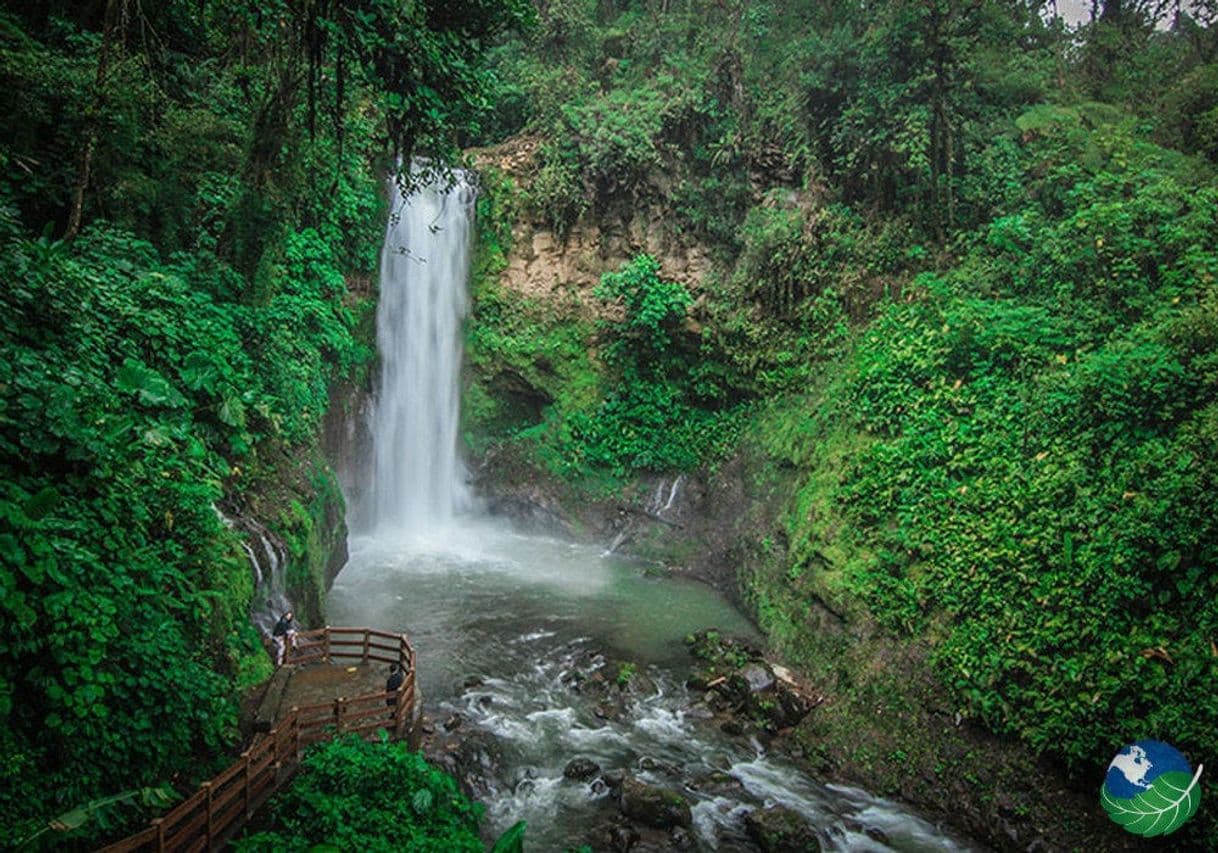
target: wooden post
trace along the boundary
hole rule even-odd
[[[209,780],[202,783],[201,787],[206,793],[206,837],[207,845],[206,849],[210,850],[213,836],[213,814],[212,803],[213,799],[212,782]]]
[[[362,662],[366,663],[368,659],[370,639],[370,630],[365,627],[364,633],[364,637],[362,657]]]
[[[334,699],[334,712],[336,732],[340,735],[343,731],[342,727],[343,723],[342,721],[344,705],[346,700],[342,697]]]
[[[251,799],[251,793],[250,754],[248,750],[241,753],[241,758],[243,762],[243,813],[248,820],[251,813],[250,807]]]
[[[329,662],[330,654],[330,628],[327,624],[324,629],[323,638],[324,636],[323,659],[327,662]]]
[[[291,714],[293,722],[293,750],[294,758],[299,759],[301,752],[301,728],[299,718],[299,706],[293,706]]]
[[[154,818],[151,822],[156,831],[156,850],[160,853],[165,853],[164,826],[164,822],[163,818]]]
[[[407,676],[406,682],[399,688],[395,703],[394,724],[393,734],[395,738],[400,737],[403,726],[406,692],[411,682],[412,676]]]

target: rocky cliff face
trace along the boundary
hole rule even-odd
[[[527,213],[513,225],[511,245],[499,283],[522,297],[554,302],[557,306],[568,306],[574,301],[589,311],[598,311],[599,302],[590,295],[604,272],[615,270],[642,252],[659,259],[663,277],[686,285],[695,295],[712,265],[710,250],[684,234],[662,202],[667,196],[664,178],[657,176],[648,190],[633,199],[607,203],[603,208],[590,211],[560,236],[542,217]],[[521,137],[475,153],[475,168],[492,167],[526,187],[537,171],[537,139]]]

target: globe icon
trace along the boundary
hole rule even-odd
[[[1200,789],[1198,782],[1203,768],[1200,764],[1194,773],[1185,756],[1172,745],[1158,740],[1141,740],[1120,749],[1109,765],[1101,791],[1101,805],[1113,820],[1129,831],[1144,836],[1164,835],[1176,830],[1196,812],[1200,802]]]

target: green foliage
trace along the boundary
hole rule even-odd
[[[632,662],[623,662],[619,667],[615,681],[620,688],[625,688],[636,673],[637,669],[637,665]]]
[[[132,780],[132,754],[139,754],[138,779],[149,781],[175,765],[184,744],[218,752],[232,734],[231,679],[260,648],[246,613],[253,589],[247,565],[215,512],[237,460],[262,443],[301,440],[316,428],[325,408],[326,377],[359,357],[341,306],[342,278],[323,260],[284,275],[281,294],[264,307],[222,303],[190,284],[198,269],[162,263],[150,246],[118,230],[87,230],[74,246],[10,236],[4,244],[3,275],[14,284],[5,297],[3,332],[8,344],[0,379],[8,390],[3,407],[4,491],[0,504],[6,550],[0,611],[6,624],[0,684],[9,735],[5,754],[38,756],[44,785],[67,803]],[[30,804],[17,798],[3,804],[8,815],[24,813]],[[254,328],[264,333],[246,345],[242,334]]]
[[[429,765],[419,753],[410,751],[405,744],[389,742],[382,733],[380,742],[370,742],[353,735],[311,747],[290,787],[272,800],[267,830],[246,836],[234,845],[241,851],[302,850],[321,844],[335,849],[376,851],[421,850],[484,851],[477,831],[483,808],[465,798],[453,778]],[[523,835],[523,826],[518,824],[517,838]]]
[[[500,217],[514,209],[512,187],[492,180],[482,201],[479,248],[474,271],[474,314],[467,337],[468,354],[477,382],[467,394],[464,416],[467,440],[478,448],[493,440],[528,443],[537,459],[560,476],[578,478],[600,471],[692,469],[725,453],[744,414],[739,407],[723,406],[723,396],[695,369],[698,338],[688,329],[686,312],[693,299],[681,285],[660,279],[658,262],[642,255],[616,273],[607,274],[596,292],[603,299],[620,303],[621,320],[601,321],[595,328],[573,303],[565,316],[553,306],[510,296],[494,281],[504,262],[506,231]],[[595,360],[589,346],[594,334],[598,335],[603,362]]]
[[[34,834],[17,842],[16,846],[22,849],[37,849],[38,845],[49,841],[58,847],[74,839],[85,840],[84,830],[93,822],[103,831],[114,825],[122,825],[122,820],[115,821],[115,816],[122,808],[138,807],[146,814],[152,814],[173,804],[176,798],[171,789],[159,787],[130,790],[89,802],[56,816]]]
[[[523,853],[524,838],[527,825],[526,821],[519,821],[503,833],[496,841],[492,848],[490,853]]]
[[[1202,237],[1218,227],[1214,187],[1183,189],[1157,154],[1119,147],[1089,176],[1070,163],[1071,185],[1047,198],[1057,216],[1035,205],[989,229],[987,242],[946,279],[924,278],[922,299],[888,309],[859,347],[853,402],[859,424],[883,438],[853,466],[840,498],[850,520],[873,533],[875,555],[855,579],[881,617],[911,630],[948,616],[935,659],[965,706],[993,726],[1077,763],[1097,762],[1111,744],[1152,729],[1199,753],[1209,749],[1215,719],[1188,697],[1218,678],[1208,639],[1218,619],[1211,553],[1217,532],[1204,498],[1214,484],[1213,456],[1197,443],[1209,424],[1217,387],[1203,366],[1213,358],[1208,316],[1217,259]],[[1068,179],[1049,172],[1045,185]]]
[[[606,273],[593,293],[601,300],[620,303],[624,312],[624,320],[607,324],[610,339],[605,351],[609,362],[625,371],[639,375],[662,374],[668,372],[664,362],[684,322],[687,311],[693,300],[682,285],[659,279],[659,263],[649,255],[640,255],[616,273]]]
[[[595,411],[573,413],[568,417],[571,445],[567,453],[568,464],[604,467],[621,473],[627,470],[687,470],[719,455],[729,446],[741,412],[721,407],[719,400],[700,397],[693,369],[694,357],[684,319],[692,298],[682,285],[660,279],[658,263],[648,255],[640,255],[616,273],[606,273],[595,292],[599,298],[620,303],[622,319],[601,322],[601,334],[606,363],[617,373],[613,385]]]
[[[0,442],[0,847],[15,842],[73,804],[156,781],[191,765],[183,783],[209,771],[236,735],[235,690],[267,675],[266,657],[248,615],[254,585],[236,534],[222,523],[216,507],[255,501],[259,487],[314,451],[332,380],[357,374],[371,361],[371,351],[355,339],[361,308],[346,288],[347,274],[369,275],[376,263],[385,203],[378,173],[395,151],[451,155],[458,135],[474,126],[492,83],[478,57],[488,41],[531,17],[526,3],[474,1],[447,5],[362,3],[304,9],[277,3],[167,3],[139,8],[101,2],[0,11],[0,101],[7,117],[0,140]],[[319,510],[303,504],[284,522],[295,549],[291,573],[317,571]],[[281,503],[333,496],[332,474],[309,477],[305,461]]]

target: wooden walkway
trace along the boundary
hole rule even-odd
[[[406,636],[362,628],[326,628],[300,633],[272,681],[255,725],[264,729],[235,763],[213,779],[203,783],[196,792],[162,817],[153,820],[147,829],[102,849],[106,853],[219,850],[238,833],[252,814],[293,775],[304,747],[350,732],[370,736],[384,730],[397,739],[406,734],[415,710],[415,653]],[[405,681],[397,691],[387,693],[383,688],[388,666],[396,662],[407,670]]]

